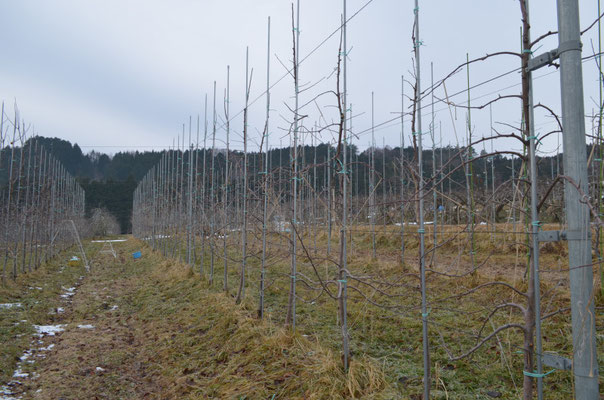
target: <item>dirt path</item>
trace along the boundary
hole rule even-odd
[[[150,394],[158,392],[153,380],[148,378],[142,362],[137,359],[142,345],[133,315],[131,296],[135,293],[142,283],[137,277],[136,266],[133,261],[127,262],[124,245],[116,245],[117,259],[110,255],[100,254],[94,259],[92,271],[64,294],[64,306],[54,319],[53,323],[33,338],[30,358],[36,362],[23,361],[20,385],[14,389],[13,397],[41,399],[87,399],[152,398]]]

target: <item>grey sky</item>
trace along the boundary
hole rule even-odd
[[[265,89],[267,16],[272,18],[271,80],[275,82],[287,72],[280,62],[291,67],[291,2],[280,0],[162,0],[35,0],[0,0],[0,26],[2,57],[0,64],[0,98],[10,103],[16,99],[23,116],[42,136],[57,136],[80,144],[85,152],[94,149],[109,152],[166,148],[182,130],[182,124],[200,114],[203,132],[203,98],[208,93],[210,119],[213,81],[218,85],[219,140],[225,137],[223,102],[227,65],[231,66],[232,147],[241,148],[242,115],[236,115],[243,108],[246,46],[250,48],[250,66],[254,69],[251,98],[256,99]],[[412,47],[413,1],[374,0],[349,22],[349,102],[353,104],[353,132],[363,132],[355,142],[362,150],[370,144],[370,92],[375,91],[375,124],[394,118],[400,109],[400,76],[412,72]],[[475,57],[502,50],[519,51],[520,42],[520,12],[517,0],[421,0],[420,5],[422,52],[422,88],[430,85],[430,62],[434,62],[436,81],[465,60],[466,52]],[[305,56],[340,26],[341,0],[301,0],[301,58]],[[332,71],[336,67],[339,39],[337,33],[300,66],[301,82],[307,86],[318,83],[301,94],[301,103],[306,103],[324,91],[336,89]],[[290,144],[286,133],[292,116],[285,104],[293,105],[293,80],[288,76],[272,89],[271,146]],[[559,76],[551,67],[536,72],[535,103],[542,101],[559,110]],[[442,122],[443,142],[455,144],[454,125],[460,141],[464,137],[465,110],[451,111],[441,103],[435,105],[437,126]],[[557,27],[555,0],[533,0],[530,5],[534,37]],[[475,84],[520,66],[516,57],[504,56],[471,67],[471,84]],[[519,74],[513,74],[471,91],[473,104],[480,104],[498,94],[518,93]],[[586,108],[590,113],[598,96],[597,71],[593,60],[584,63]],[[264,123],[265,98],[260,98],[250,109],[250,149],[257,149],[259,132]],[[521,108],[517,100],[507,100],[492,107],[495,121],[518,123]],[[378,147],[384,139],[391,147],[399,144],[400,124],[396,121],[375,130]],[[488,135],[488,110],[472,112],[475,136]],[[597,0],[581,0],[582,24],[584,28],[597,17]],[[334,95],[325,94],[316,100],[328,122],[335,118]],[[323,124],[314,102],[302,110],[307,128]],[[449,96],[467,87],[465,69],[446,84]],[[556,127],[553,120],[538,111],[537,128],[541,134]],[[584,56],[591,54],[591,39],[597,48],[597,28],[584,35]],[[370,0],[348,0],[349,17]],[[542,150],[552,151],[558,141],[554,135],[543,142]],[[540,52],[557,47],[557,37],[543,42]],[[319,137],[321,141],[333,140],[333,135],[326,131]],[[466,93],[450,100],[465,102]],[[429,109],[426,109],[424,127],[429,125]],[[502,141],[496,147],[520,145]]]

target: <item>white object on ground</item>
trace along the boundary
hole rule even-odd
[[[75,291],[76,289],[77,288],[73,287],[68,288],[62,287],[62,288],[67,291],[59,296],[62,298],[63,298],[67,299],[75,295]]]
[[[21,371],[21,369],[18,369],[14,372],[13,377],[16,378],[22,378],[30,376],[28,375],[30,374]]]
[[[64,331],[64,325],[33,325],[33,326],[36,330],[40,336],[46,335],[51,336],[55,336],[55,334]]]
[[[22,307],[22,304],[20,303],[0,303],[0,309],[9,309],[13,308]]]
[[[50,344],[50,345],[46,347],[42,347],[37,350],[41,351],[49,351],[56,345],[54,344]]]

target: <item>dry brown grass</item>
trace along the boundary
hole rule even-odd
[[[105,398],[330,399],[334,398],[389,399],[419,398],[422,386],[421,329],[418,281],[410,277],[404,281],[408,286],[390,290],[398,297],[388,299],[367,288],[365,294],[372,300],[387,305],[401,305],[402,311],[394,312],[371,305],[366,299],[350,291],[349,315],[352,355],[350,370],[342,371],[336,302],[323,296],[310,303],[316,294],[300,285],[296,335],[283,328],[288,284],[287,242],[273,234],[266,295],[266,319],[260,322],[256,317],[258,258],[249,257],[248,295],[242,305],[235,305],[232,293],[237,281],[238,241],[234,232],[229,273],[230,294],[222,294],[222,258],[216,258],[214,287],[207,286],[207,275],[201,277],[188,266],[165,259],[135,239],[116,246],[123,259],[116,263],[109,257],[85,280],[70,312],[66,313],[67,331],[57,338],[57,351],[37,368],[44,373],[32,389],[43,388],[41,393],[66,398],[95,398]],[[525,291],[526,249],[517,246],[510,235],[498,241],[485,232],[476,235],[477,262],[488,261],[482,270],[463,279],[446,279],[430,273],[428,278],[429,298],[435,304],[430,313],[430,335],[434,398],[474,399],[495,388],[505,398],[517,398],[522,377],[521,341],[516,332],[506,332],[468,359],[450,363],[438,336],[442,335],[450,350],[458,354],[473,345],[472,333],[481,325],[489,307],[501,301],[523,301],[499,286],[460,300],[436,301],[493,279],[507,281]],[[368,274],[394,282],[402,272],[417,272],[417,242],[410,236],[407,242],[406,266],[399,265],[399,234],[396,227],[378,228],[378,259],[371,259],[371,236],[367,231],[354,234],[349,269],[357,274]],[[557,245],[543,250],[545,310],[568,306],[563,249]],[[543,326],[545,350],[568,356],[571,352],[569,314],[562,313],[548,320]],[[440,248],[433,268],[445,271],[465,271],[471,266],[465,235]],[[572,393],[571,373],[559,372],[548,376],[548,398],[564,400]],[[319,262],[318,271],[333,280],[336,267],[333,263]],[[518,315],[505,312],[497,315],[493,323],[519,322]],[[317,257],[325,256],[326,234],[319,231]],[[307,259],[301,255],[299,269],[307,276],[314,276]],[[97,327],[93,332],[74,329],[76,323],[91,323]],[[143,258],[135,263],[129,254],[142,248]],[[250,241],[250,254],[258,253],[259,243]],[[597,315],[599,337],[602,337],[602,312]],[[443,237],[453,237],[460,227],[451,227]],[[117,312],[108,313],[107,304],[119,305]],[[333,255],[337,254],[337,234],[334,228]],[[312,238],[304,238],[312,255]],[[602,298],[598,296],[595,304],[602,306]],[[95,367],[100,365],[105,371],[97,373]]]
[[[140,247],[140,242],[131,240],[116,247],[122,257],[117,262],[110,257],[97,260],[97,265],[79,288],[72,305],[58,322],[66,325],[66,331],[57,336],[45,338],[44,345],[55,344],[48,357],[27,368],[40,376],[34,380],[25,380],[23,390],[33,397],[42,399],[123,398],[184,399],[292,399],[385,398],[392,392],[381,367],[370,357],[360,357],[352,361],[348,374],[342,370],[339,356],[313,338],[295,334],[266,320],[255,319],[249,306],[234,307],[232,297],[210,291],[188,266],[166,260],[148,249],[143,247],[143,259],[134,262],[128,255]],[[77,324],[92,324],[94,329],[78,329]]]

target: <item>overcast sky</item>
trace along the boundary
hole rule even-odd
[[[266,108],[267,17],[271,16],[271,82],[276,83],[271,92],[271,146],[288,145],[293,103],[293,80],[287,73],[292,57],[291,1],[277,0],[0,0],[0,98],[6,102],[9,115],[16,99],[22,118],[42,136],[58,137],[78,143],[85,152],[95,149],[104,152],[161,149],[172,145],[192,115],[194,138],[198,114],[201,121],[200,142],[204,131],[204,99],[207,94],[209,129],[211,135],[213,81],[217,81],[217,141],[224,147],[224,99],[228,64],[230,69],[231,148],[241,148],[245,78],[245,56],[248,45],[252,73],[250,119],[250,149],[257,151]],[[401,109],[401,74],[410,79],[413,68],[411,34],[413,23],[413,0],[348,0],[348,55],[348,101],[352,104],[354,143],[364,150],[371,141],[371,93],[375,92],[375,141],[380,148],[383,141],[392,147],[399,145],[401,125],[398,120],[388,123]],[[519,51],[521,22],[518,0],[420,0],[421,75],[423,88],[430,86],[430,63],[434,62],[434,80],[438,80],[467,59],[502,50]],[[300,57],[305,59],[300,68],[302,114],[305,128],[328,125],[336,118],[334,94],[319,94],[337,88],[333,71],[337,64],[339,33],[330,37],[340,26],[342,0],[300,0]],[[464,143],[466,112],[435,103],[435,117],[437,142],[442,128],[443,144]],[[559,73],[552,67],[535,72],[535,103],[544,102],[559,112]],[[514,73],[471,90],[472,104],[476,106],[498,95],[519,93],[520,74]],[[472,86],[519,67],[518,58],[504,55],[470,67],[470,82]],[[531,0],[532,38],[557,27],[555,0]],[[519,124],[521,107],[517,100],[506,100],[493,105],[495,127],[505,133],[510,130],[500,123]],[[584,62],[585,106],[587,113],[596,108],[599,94],[595,61]],[[467,72],[463,70],[447,83],[447,92],[458,104],[466,102]],[[477,137],[489,134],[489,109],[472,113],[472,130]],[[597,0],[581,0],[581,26],[585,27],[598,17]],[[539,135],[556,128],[555,121],[538,111],[536,122]],[[592,40],[597,51],[597,27],[583,36],[584,56],[592,54]],[[543,141],[542,152],[556,150],[558,139],[556,134]],[[557,37],[544,41],[537,54],[557,47]],[[431,118],[429,107],[424,110],[424,132],[428,129]],[[327,129],[316,139],[323,142],[335,139]],[[521,147],[516,143],[501,141],[496,146]],[[407,142],[411,129],[405,124]],[[445,97],[442,88],[435,95]],[[310,143],[310,134],[303,141]]]

